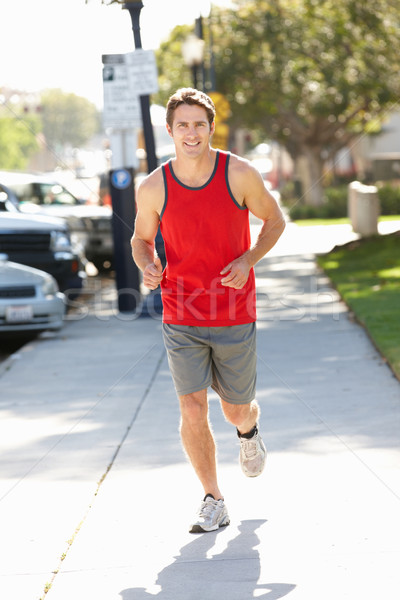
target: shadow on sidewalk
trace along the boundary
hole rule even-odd
[[[193,541],[183,547],[173,563],[164,568],[158,575],[156,583],[161,589],[155,594],[147,592],[144,588],[129,588],[120,592],[121,600],[149,600],[154,597],[160,600],[194,600],[228,598],[232,600],[248,600],[255,598],[266,600],[278,600],[288,595],[297,586],[293,584],[281,583],[258,583],[261,571],[260,556],[256,547],[260,541],[255,531],[264,524],[266,520],[246,520],[241,522],[238,535],[230,541],[224,551],[209,558],[207,554],[215,544],[217,535],[224,535],[225,529],[196,536]]]

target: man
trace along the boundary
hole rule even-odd
[[[259,408],[255,398],[256,365],[255,326],[255,279],[253,267],[275,244],[285,227],[283,215],[275,200],[267,190],[259,173],[249,162],[229,153],[210,148],[210,140],[215,128],[215,106],[205,93],[189,88],[182,88],[172,95],[167,104],[167,131],[174,141],[176,156],[150,174],[140,185],[137,196],[138,209],[132,242],[133,258],[143,273],[143,284],[152,291],[161,284],[163,307],[163,334],[170,368],[181,409],[181,436],[184,448],[204,489],[205,496],[196,519],[189,530],[194,533],[212,531],[229,524],[229,516],[217,478],[215,443],[208,419],[207,387],[211,386],[219,395],[224,416],[237,430],[240,442],[240,464],[245,475],[252,477],[259,475],[264,467],[266,451],[257,428]],[[159,225],[164,239],[167,264],[163,272],[160,260],[155,254],[154,241]],[[264,222],[255,243],[250,249],[249,211]]]

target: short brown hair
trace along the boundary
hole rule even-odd
[[[174,93],[168,100],[166,114],[166,120],[169,126],[172,128],[174,113],[177,107],[183,104],[193,105],[197,105],[205,109],[207,114],[207,118],[210,125],[211,126],[215,118],[216,110],[213,102],[211,98],[203,92],[193,88],[181,88]]]

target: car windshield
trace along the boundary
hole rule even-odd
[[[26,204],[44,205],[48,206],[55,205],[66,205],[71,206],[79,204],[78,200],[60,184],[52,182],[36,182],[32,183],[17,183],[10,185],[21,203]]]
[[[41,204],[50,205],[74,205],[78,204],[77,199],[64,188],[60,184],[55,184],[39,183],[40,192],[40,196],[42,200]]]

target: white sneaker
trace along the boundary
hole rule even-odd
[[[225,504],[223,500],[215,500],[211,495],[207,495],[202,502],[198,512],[198,519],[191,527],[189,531],[191,533],[199,533],[208,532],[216,530],[220,527],[223,527],[229,525],[230,521]]]
[[[266,454],[266,449],[257,429],[253,437],[249,439],[243,437],[239,437],[240,443],[240,463],[243,473],[248,477],[255,477],[261,474],[265,466]]]

